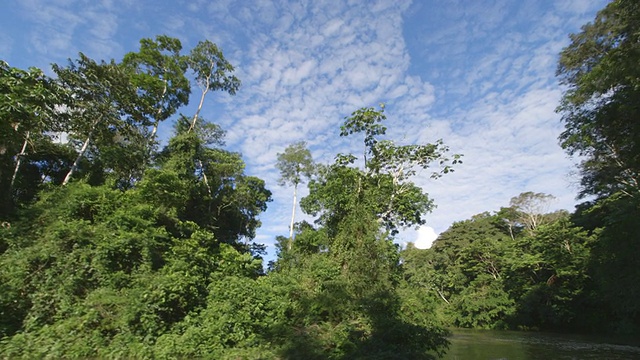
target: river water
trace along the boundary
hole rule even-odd
[[[573,335],[527,332],[499,331],[464,330],[454,330],[450,339],[451,345],[447,353],[442,359],[449,360],[485,360],[580,360],[584,359],[625,360],[640,359],[640,346],[624,345],[631,343],[639,344],[640,339],[601,338]]]

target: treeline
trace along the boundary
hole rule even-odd
[[[430,358],[446,349],[446,331],[416,301],[422,301],[405,284],[393,235],[402,227],[424,223],[423,216],[433,205],[427,195],[409,180],[416,170],[435,164],[434,177],[448,171],[460,157],[445,158],[447,147],[441,143],[400,146],[385,138],[384,109],[362,108],[345,119],[342,136],[361,136],[364,168],[356,166],[357,157],[339,153],[334,164],[315,167],[307,156],[304,170],[296,156],[288,157],[289,174],[283,166],[283,178],[297,185],[300,171],[310,178],[311,195],[304,199],[304,210],[318,216],[317,225],[300,224],[290,236],[268,275],[263,271],[264,246],[251,242],[271,195],[261,179],[245,174],[241,155],[224,149],[224,130],[200,116],[206,95],[216,90],[234,94],[241,84],[221,52],[212,42],[202,42],[185,55],[177,38],[141,39],[139,51],[126,54],[121,61],[96,61],[81,54],[66,65],[53,65],[53,79],[38,69],[23,70],[0,64],[2,139],[0,258],[0,358],[68,357],[181,358]],[[188,101],[193,84],[200,88],[199,104],[193,116],[177,113]],[[157,145],[157,126],[171,118],[175,130],[164,146]]]
[[[207,309],[233,316],[237,313],[223,307],[236,305],[224,292],[239,292],[262,273],[259,246],[250,243],[271,195],[262,180],[245,174],[241,155],[224,149],[224,131],[199,116],[207,92],[219,90],[234,94],[240,84],[217,46],[205,40],[184,56],[179,40],[164,36],[141,40],[139,51],[127,54],[120,62],[98,62],[83,55],[64,66],[52,65],[56,78],[47,77],[38,69],[23,70],[0,64],[2,160],[0,179],[2,198],[0,244],[0,329],[2,357],[131,357],[204,356],[247,340],[242,322],[223,319],[209,322]],[[188,102],[193,83],[200,87],[200,103],[194,115],[174,114]],[[161,150],[155,137],[160,123],[174,117],[174,133]],[[217,329],[219,338],[200,343],[200,333]],[[237,316],[263,311],[257,299],[255,309],[239,312]],[[186,344],[191,341],[200,345],[192,347]]]
[[[596,204],[586,203],[573,214],[563,211],[545,213],[554,200],[550,195],[528,192],[513,198],[509,207],[505,207],[494,213],[484,212],[464,221],[457,222],[439,236],[430,249],[420,250],[410,246],[402,252],[404,273],[409,286],[421,288],[428,296],[440,321],[450,326],[485,329],[507,329],[632,334],[640,332],[640,319],[636,297],[640,288],[632,278],[639,276],[637,255],[640,227],[637,223],[638,203],[629,199],[609,199]]]
[[[546,194],[524,193],[514,198],[509,206],[492,213],[487,212],[454,224],[437,239],[432,249],[425,251],[409,248],[402,253],[407,281],[429,293],[441,320],[454,327],[538,329],[543,330],[640,334],[640,256],[640,107],[640,1],[615,0],[598,13],[594,21],[582,27],[581,32],[570,36],[572,42],[560,54],[557,76],[566,90],[557,110],[566,128],[560,136],[560,145],[571,155],[578,155],[581,180],[580,196],[584,201],[571,213],[545,213],[543,205],[551,199]]]
[[[570,36],[572,42],[560,54],[557,76],[566,90],[557,110],[566,128],[560,136],[560,145],[571,155],[578,155],[581,180],[580,196],[584,201],[571,213],[544,213],[542,206],[550,199],[547,194],[525,193],[513,199],[511,205],[492,213],[487,212],[455,224],[437,239],[432,249],[425,251],[409,248],[402,253],[407,281],[429,293],[440,319],[450,326],[485,328],[508,328],[640,334],[640,286],[637,280],[640,274],[640,117],[640,2],[627,0],[615,0],[598,13],[594,21],[582,27],[581,32]]]

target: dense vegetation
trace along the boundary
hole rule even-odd
[[[640,5],[637,1],[615,0],[599,13],[594,22],[585,25],[580,33],[571,35],[572,43],[561,52],[557,74],[566,91],[558,109],[566,128],[560,137],[561,146],[571,155],[580,155],[581,197],[588,200],[579,205],[573,213],[545,213],[545,205],[550,199],[549,195],[528,192],[512,199],[511,205],[493,213],[484,213],[454,224],[438,238],[432,249],[421,251],[410,247],[402,253],[408,283],[428,291],[433,302],[440,300],[436,312],[448,325],[483,328],[512,328],[640,334],[640,286],[637,280],[640,276],[640,185]]]
[[[428,358],[444,350],[446,331],[421,310],[407,313],[407,299],[401,295],[402,281],[399,253],[391,238],[401,226],[423,223],[422,215],[431,208],[431,200],[408,180],[414,166],[426,168],[433,162],[443,171],[450,171],[443,143],[400,146],[379,138],[385,134],[383,109],[361,108],[344,121],[343,135],[363,135],[367,153],[366,171],[354,166],[355,155],[338,155],[336,163],[317,172],[303,143],[294,145],[281,158],[283,182],[297,186],[305,175],[316,189],[307,200],[309,211],[320,215],[318,226],[302,225],[293,247],[293,230],[271,272],[266,276],[261,257],[265,247],[251,242],[271,195],[262,180],[245,174],[241,155],[224,149],[224,130],[199,116],[207,94],[217,90],[234,94],[241,84],[217,46],[205,40],[184,56],[179,40],[163,36],[141,40],[139,51],[126,54],[122,61],[97,62],[81,54],[65,66],[53,65],[55,79],[36,69],[20,70],[1,63],[2,114],[2,197],[0,240],[0,356],[8,358],[58,357],[241,358],[310,358],[407,357]],[[201,90],[198,108],[191,117],[176,112],[188,102],[193,83]],[[172,118],[175,131],[162,148],[155,137],[160,123]],[[407,173],[398,172],[397,166],[405,166]]]
[[[559,109],[567,129],[559,140],[568,153],[580,155],[584,202],[573,212],[547,212],[552,196],[528,191],[513,198],[509,206],[453,224],[428,250],[400,249],[392,241],[402,228],[425,224],[424,216],[435,204],[412,180],[418,169],[432,168],[433,178],[451,172],[461,155],[450,155],[442,141],[423,145],[398,145],[386,137],[384,106],[356,110],[342,123],[341,136],[359,137],[362,157],[338,153],[333,164],[314,164],[304,143],[293,144],[277,157],[283,185],[293,185],[295,210],[297,186],[308,180],[309,195],[300,201],[300,207],[317,221],[292,224],[289,237],[279,236],[278,257],[264,273],[263,246],[251,242],[272,194],[261,179],[245,174],[242,155],[224,149],[224,130],[200,116],[207,95],[219,90],[233,95],[241,88],[233,68],[216,46],[206,40],[184,55],[179,41],[166,36],[141,40],[139,51],[126,54],[121,61],[96,61],[83,55],[65,65],[53,65],[54,78],[35,68],[21,70],[0,61],[0,358],[68,357],[187,358],[308,358],[312,359],[431,358],[446,350],[447,327],[640,333],[640,258],[640,210],[638,180],[640,158],[638,116],[640,112],[640,4],[629,1],[614,1],[577,35],[561,55],[558,76],[568,88]],[[189,102],[192,87],[200,89],[197,109],[191,117],[177,112]],[[173,135],[161,147],[157,138],[158,125],[168,120],[174,123]]]
[[[414,286],[423,288],[437,305],[436,312],[445,323],[454,326],[481,328],[511,328],[640,334],[640,286],[637,280],[640,274],[640,190],[640,2],[626,0],[615,0],[599,13],[594,22],[585,25],[580,33],[571,35],[571,44],[561,52],[557,74],[566,91],[558,109],[566,128],[560,137],[560,144],[570,155],[580,155],[581,197],[588,200],[579,205],[573,213],[545,213],[545,206],[551,199],[549,195],[528,192],[513,198],[510,205],[492,213],[487,212],[454,224],[438,238],[431,249],[423,251],[410,247],[402,253],[407,281]]]

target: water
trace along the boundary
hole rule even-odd
[[[527,332],[465,330],[454,330],[451,339],[451,345],[443,360],[465,360],[469,359],[488,360],[553,360],[557,359],[576,360],[590,359],[623,360],[640,359],[640,346],[623,345],[630,343],[639,343],[630,339],[606,339],[573,335]]]

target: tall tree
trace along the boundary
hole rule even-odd
[[[568,87],[558,109],[565,124],[565,130],[560,138],[562,146],[571,154],[582,155],[584,159],[580,165],[582,190],[581,195],[595,195],[597,200],[583,205],[579,217],[598,227],[598,240],[592,250],[591,271],[595,289],[594,293],[602,302],[593,307],[604,314],[600,323],[610,331],[634,333],[640,333],[640,313],[637,300],[640,289],[635,280],[640,276],[640,268],[636,254],[639,246],[640,230],[637,220],[640,215],[640,65],[640,2],[633,0],[614,0],[598,13],[594,21],[585,25],[579,33],[571,35],[571,44],[562,51],[558,68],[558,75],[562,84]]]
[[[124,56],[123,65],[133,71],[132,82],[138,89],[140,104],[146,107],[145,111],[152,119],[152,130],[148,141],[154,141],[159,124],[176,113],[177,109],[188,103],[190,91],[190,84],[185,75],[187,68],[186,58],[180,54],[182,47],[180,40],[163,35],[159,35],[154,39],[145,38],[140,40],[140,48],[138,52],[130,52]]]
[[[406,313],[401,310],[406,306],[399,294],[399,282],[401,271],[397,247],[392,242],[393,237],[401,228],[424,223],[423,215],[432,209],[433,203],[420,187],[410,181],[418,168],[426,169],[435,164],[439,169],[433,172],[437,175],[451,171],[451,164],[459,161],[457,154],[451,162],[445,155],[447,148],[441,142],[423,145],[397,145],[390,141],[379,139],[386,133],[384,109],[363,108],[356,111],[346,118],[340,136],[363,136],[363,166],[356,165],[357,156],[350,154],[338,154],[334,163],[309,182],[309,195],[301,200],[301,207],[306,213],[317,216],[317,230],[304,225],[290,252],[286,252],[282,268],[287,271],[287,264],[305,286],[295,296],[303,298],[299,306],[310,310],[300,322],[305,334],[315,333],[305,324],[312,323],[322,324],[319,329],[346,329],[344,333],[322,330],[318,335],[324,346],[334,349],[343,358],[366,358],[375,353],[382,357],[393,356],[423,359],[425,350],[439,350],[443,344],[440,331],[415,313]],[[313,339],[305,338],[302,343],[313,343]]]
[[[200,112],[203,106],[205,98],[209,91],[225,91],[234,96],[240,86],[240,80],[232,74],[235,70],[232,64],[227,61],[221,51],[215,44],[207,40],[198,43],[192,50],[187,60],[189,68],[194,72],[196,82],[202,92],[199,104],[193,117],[189,131],[194,129],[198,120]]]
[[[10,207],[19,198],[25,187],[33,186],[33,181],[25,181],[24,186],[20,186],[20,191],[16,191],[19,180],[19,176],[25,164],[49,147],[52,141],[53,134],[63,130],[62,126],[66,115],[58,109],[65,103],[64,93],[54,80],[45,75],[40,69],[34,68],[23,70],[11,67],[5,61],[0,61],[0,117],[3,121],[0,126],[0,157],[3,161],[0,167],[0,188],[2,188],[2,202],[5,207]],[[8,208],[3,208],[0,213],[5,212]]]
[[[598,13],[594,22],[584,25],[580,33],[571,35],[571,44],[562,51],[557,72],[561,82],[567,89],[558,110],[566,127],[560,138],[562,146],[571,154],[577,154],[585,157],[580,166],[582,177],[582,195],[607,196],[619,191],[629,196],[640,196],[640,98],[640,2],[633,0],[615,0]]]
[[[70,60],[67,67],[62,67],[54,64],[53,69],[56,74],[61,85],[71,93],[71,102],[67,104],[65,110],[71,119],[68,130],[72,138],[80,142],[78,154],[63,181],[63,185],[67,184],[78,169],[81,161],[90,149],[91,145],[99,143],[118,149],[128,146],[135,147],[139,145],[141,139],[140,126],[147,124],[137,103],[136,88],[131,84],[129,75],[124,68],[112,61],[99,63],[80,53],[79,59],[74,62]],[[135,153],[131,152],[126,155],[131,158]],[[144,164],[138,164],[133,166],[141,168]],[[132,160],[125,160],[126,166]]]
[[[525,192],[510,199],[510,206],[515,212],[515,221],[522,225],[530,233],[532,233],[549,218],[548,212],[551,202],[556,198],[549,194],[529,192]]]
[[[199,42],[191,51],[187,59],[187,63],[189,67],[193,72],[195,76],[195,80],[201,91],[201,97],[197,108],[187,132],[192,132],[197,128],[197,124],[201,110],[203,106],[205,98],[209,91],[225,91],[231,95],[235,95],[240,86],[240,81],[236,76],[232,74],[235,70],[232,64],[226,60],[221,50],[212,42],[207,40]],[[204,183],[210,194],[212,191],[206,172],[201,169],[204,167],[202,161],[198,161],[197,165],[200,169]]]
[[[294,226],[297,197],[297,192],[298,186],[305,178],[310,179],[314,171],[314,163],[310,151],[307,149],[306,142],[302,141],[290,145],[285,149],[284,153],[278,153],[276,166],[280,171],[280,177],[277,183],[282,186],[287,185],[293,186],[293,199],[292,212],[290,224],[289,241],[288,247],[290,250],[293,239],[293,230]]]
[[[311,194],[305,201],[308,211],[314,215],[320,213],[320,221],[331,228],[335,224],[359,202],[364,201],[375,215],[379,224],[394,235],[403,227],[424,224],[423,214],[432,210],[434,204],[423,191],[411,181],[418,169],[427,169],[435,165],[439,168],[430,175],[435,178],[452,171],[452,166],[461,162],[461,154],[454,154],[450,160],[445,154],[450,150],[441,140],[426,145],[397,145],[392,141],[379,139],[386,134],[387,128],[380,123],[386,119],[383,104],[380,109],[364,108],[357,110],[347,117],[341,128],[341,137],[356,134],[363,134],[363,152],[364,170],[354,166],[357,157],[352,154],[337,154],[335,162],[320,181],[310,181]],[[365,206],[364,203],[356,206]]]

